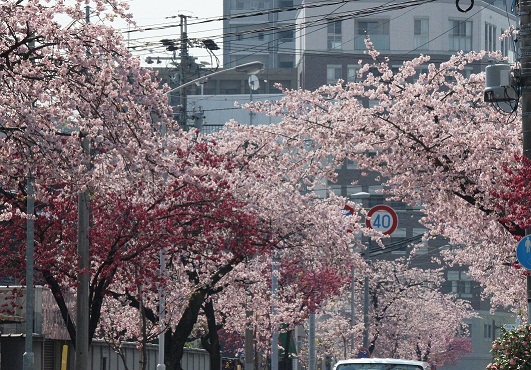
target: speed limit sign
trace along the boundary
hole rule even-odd
[[[391,207],[384,205],[379,205],[370,209],[367,215],[366,222],[366,226],[373,229],[386,235],[390,235],[395,231],[398,225],[398,218],[396,213]]]

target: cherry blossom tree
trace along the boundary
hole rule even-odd
[[[226,179],[220,175],[228,164],[208,151],[208,144],[192,144],[177,151],[180,161],[171,168],[166,185],[162,186],[163,178],[156,181],[161,186],[157,189],[139,182],[127,189],[93,188],[91,213],[92,219],[91,237],[90,338],[94,336],[106,296],[127,296],[132,292],[142,291],[155,292],[165,278],[159,275],[158,251],[165,249],[170,257],[183,267],[184,274],[191,276],[204,269],[212,271],[215,267],[207,266],[202,259],[208,259],[210,254],[214,254],[214,262],[230,266],[231,257],[224,256],[230,251],[242,254],[246,252],[257,253],[260,248],[268,245],[254,219],[252,209],[234,199],[227,190]],[[35,268],[54,295],[72,340],[75,338],[75,327],[64,296],[76,286],[76,233],[77,219],[75,191],[65,185],[57,184],[49,189],[41,189],[41,194],[47,194],[37,205],[36,228],[36,254]],[[25,221],[23,217],[14,216],[0,224],[1,247],[5,249],[0,262],[4,274],[23,279],[24,265]],[[12,209],[23,209],[24,202],[12,196],[5,196],[3,200]],[[194,320],[186,318],[180,322],[193,326]],[[176,294],[183,293],[183,289],[175,289]]]
[[[456,331],[466,334],[464,325],[467,318],[473,317],[470,306],[467,302],[455,299],[453,295],[440,293],[443,276],[440,269],[422,269],[412,266],[416,259],[406,260],[401,258],[391,261],[376,261],[366,266],[361,265],[361,271],[355,282],[357,297],[362,297],[364,286],[364,275],[369,277],[369,298],[367,302],[368,318],[368,354],[377,357],[406,358],[416,359],[440,366],[451,363],[472,350],[470,340],[464,336],[455,336]],[[336,360],[356,357],[359,351],[363,348],[364,324],[363,312],[365,303],[362,298],[356,299],[355,312],[356,323],[351,322],[351,308],[349,303],[352,298],[350,286],[345,286],[339,295],[333,296],[320,306],[317,317],[316,343],[319,357],[329,355]],[[307,355],[305,350],[301,356],[304,361]]]
[[[156,170],[157,157],[162,151],[158,129],[161,125],[170,128],[168,101],[152,73],[140,67],[139,60],[128,53],[120,33],[100,21],[118,16],[127,17],[124,7],[115,1],[93,1],[88,3],[92,23],[87,22],[85,4],[81,2],[43,2],[42,1],[5,1],[0,9],[1,18],[0,29],[0,90],[2,98],[0,105],[0,154],[4,160],[0,165],[0,186],[5,195],[18,195],[25,192],[23,184],[30,171],[35,180],[38,200],[40,186],[66,183],[81,191],[90,187],[111,186],[144,174],[139,168]],[[0,211],[3,219],[8,219],[16,210],[6,205]]]
[[[409,263],[400,259],[392,261],[374,261],[371,267],[373,273],[369,280],[369,306],[373,320],[369,332],[369,351],[380,356],[414,358],[440,365],[445,364],[445,358],[437,355],[446,352],[455,339],[455,332],[465,332],[464,320],[472,317],[470,304],[462,300],[457,300],[452,294],[442,294],[440,290],[443,279],[442,270],[425,270],[414,267]]]
[[[345,229],[363,230],[358,217],[346,218],[343,213],[344,200],[335,197],[321,198],[312,192],[301,194],[298,183],[280,181],[271,158],[259,169],[254,160],[266,161],[260,157],[253,158],[233,152],[231,157],[223,146],[210,141],[200,141],[199,146],[214,154],[219,149],[225,159],[234,165],[229,168],[210,169],[211,177],[205,175],[207,168],[197,169],[192,166],[199,161],[195,150],[185,156],[191,168],[180,172],[188,180],[192,174],[198,176],[198,185],[214,190],[225,189],[234,201],[233,205],[222,209],[208,208],[216,206],[217,193],[210,199],[205,191],[196,193],[197,201],[203,199],[203,215],[191,225],[174,224],[179,218],[170,222],[167,240],[172,246],[166,249],[169,259],[164,285],[168,309],[166,327],[167,358],[166,363],[170,369],[178,369],[184,346],[199,323],[206,329],[200,334],[208,345],[216,347],[216,332],[220,323],[227,330],[243,332],[247,321],[246,311],[253,310],[259,318],[255,324],[263,329],[264,343],[269,341],[271,332],[285,325],[294,325],[304,320],[309,310],[342,285],[356,259],[351,243],[352,237]],[[224,231],[223,226],[233,217],[234,209],[248,210],[253,216],[254,224],[235,224],[233,231]],[[137,308],[140,304],[132,294],[122,290],[113,295],[124,303]],[[271,260],[278,266],[279,290],[272,296],[271,289]],[[151,305],[148,317],[157,322],[156,306]],[[180,235],[184,232],[194,237],[185,243]],[[171,176],[177,173],[177,169],[170,168]],[[273,305],[277,308],[275,314],[270,313]],[[209,224],[222,220],[222,224]],[[169,203],[175,198],[167,197]],[[130,337],[133,329],[126,333]],[[189,227],[197,227],[195,232]],[[216,353],[212,350],[212,360]]]
[[[493,194],[501,188],[507,175],[506,169],[515,167],[514,155],[521,152],[521,127],[516,114],[506,114],[483,102],[484,74],[462,75],[468,64],[482,62],[488,55],[484,52],[459,53],[439,65],[430,62],[429,56],[422,55],[406,62],[396,71],[374,50],[370,50],[373,61],[360,64],[360,82],[346,83],[340,81],[335,85],[323,86],[315,91],[285,90],[283,99],[277,102],[253,102],[252,109],[284,118],[280,124],[266,127],[238,128],[240,134],[260,143],[282,138],[297,159],[292,160],[307,171],[318,170],[333,181],[337,175],[334,169],[346,159],[355,161],[361,170],[376,170],[383,180],[388,197],[421,207],[425,215],[421,222],[430,229],[430,236],[442,235],[457,247],[445,252],[448,263],[469,265],[469,274],[484,286],[484,296],[489,296],[493,305],[516,306],[524,305],[525,285],[522,274],[513,268],[515,239],[524,234],[519,224],[502,222],[506,215]],[[499,55],[491,54],[489,58],[503,60]],[[506,281],[516,282],[507,288]],[[418,72],[422,66],[427,72]]]

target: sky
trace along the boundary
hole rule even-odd
[[[222,21],[213,22],[208,20],[223,17],[223,0],[129,0],[130,10],[139,27],[147,28],[162,27],[162,29],[139,32],[129,32],[124,35],[130,47],[135,47],[134,53],[144,60],[150,55],[155,61],[158,56],[162,63],[168,63],[168,59],[172,57],[172,52],[167,52],[159,41],[163,39],[178,39],[180,35],[179,18],[181,14],[188,16],[188,38],[211,39],[221,48],[214,52],[222,64],[221,38],[222,34]],[[189,54],[198,57],[198,62],[212,63],[215,68],[216,59],[211,57],[204,48],[190,48]]]

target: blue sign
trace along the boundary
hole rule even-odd
[[[516,251],[516,256],[520,264],[525,268],[531,270],[531,235],[528,235],[521,239],[517,246]]]

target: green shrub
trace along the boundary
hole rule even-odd
[[[502,327],[502,333],[499,338],[494,341],[491,352],[493,356],[493,362],[487,366],[487,370],[531,370],[531,350],[530,346],[531,342],[531,324],[527,324],[513,330],[507,330]]]

